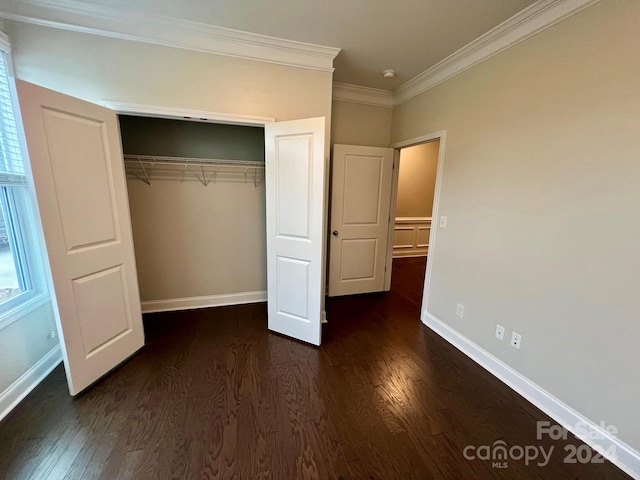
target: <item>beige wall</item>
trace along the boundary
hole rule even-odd
[[[321,116],[326,117],[329,132],[331,113],[332,73],[295,68],[65,31],[13,22],[6,22],[18,78],[97,103],[103,100],[127,102],[237,114],[273,117],[278,121]],[[141,271],[141,294],[143,301],[266,290],[265,264],[264,187],[254,188],[253,183],[241,184],[221,183],[204,187],[199,182],[156,182],[150,187],[138,181],[128,182],[137,257]],[[150,260],[162,246],[158,242],[159,235],[166,235],[163,242],[172,242],[174,253],[162,266]],[[165,233],[158,230],[160,222],[166,225]],[[203,229],[205,237],[199,236],[195,228]],[[325,147],[328,155],[329,139],[327,135]],[[196,206],[185,209],[186,204]],[[205,243],[204,238],[214,239]]]
[[[266,256],[265,195],[264,182],[256,188],[252,179],[246,182],[218,181],[205,187],[198,181],[183,182],[177,180],[153,180],[151,187],[138,180],[127,180],[141,296],[142,301],[195,297],[266,290]]]
[[[367,105],[341,101],[333,101],[332,114],[331,144],[342,144],[381,147],[389,147],[391,126],[392,108]]]
[[[435,186],[436,172],[439,148],[439,140],[402,149],[400,155],[396,217],[430,217],[433,205],[433,198]]]
[[[393,142],[447,129],[440,214],[448,217],[447,230],[440,229],[435,247],[428,310],[432,314],[593,421],[617,426],[620,439],[640,451],[640,423],[638,419],[640,340],[640,254],[640,133],[640,48],[640,2],[604,0],[394,109],[392,138]],[[520,351],[493,338],[496,322],[523,335]],[[464,320],[454,316],[457,302],[466,306]]]

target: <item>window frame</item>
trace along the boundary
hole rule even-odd
[[[47,279],[46,253],[30,166],[20,110],[18,100],[8,37],[0,31],[0,54],[4,59],[7,71],[10,98],[13,109],[20,146],[20,151],[25,171],[25,184],[0,185],[0,193],[10,247],[19,281],[25,290],[0,303],[0,331],[42,306],[51,301]]]

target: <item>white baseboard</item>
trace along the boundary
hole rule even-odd
[[[596,424],[509,366],[480,347],[428,312],[422,312],[422,321],[431,329],[519,394],[577,437],[596,450],[602,452],[606,452],[612,447],[616,454],[615,458],[607,458],[625,472],[635,479],[640,480],[640,453],[603,429],[600,425]],[[580,432],[575,429],[577,425],[583,427]]]
[[[62,354],[60,345],[57,345],[26,372],[14,382],[4,391],[0,395],[0,421],[14,408],[56,367],[62,362]]]
[[[321,323],[323,324],[328,323],[326,309],[323,309],[321,312]]]
[[[141,307],[142,313],[148,313],[172,311],[204,308],[221,306],[245,304],[263,302],[267,301],[267,291],[250,292],[192,297],[160,300],[144,301],[141,302]]]

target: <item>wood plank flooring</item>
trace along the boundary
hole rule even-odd
[[[0,424],[0,477],[10,479],[349,479],[629,479],[612,464],[564,464],[566,444],[582,445],[571,437],[565,442],[537,441],[535,421],[548,418],[419,322],[418,316],[425,259],[394,260],[393,289],[388,293],[330,299],[322,347],[316,348],[267,332],[265,304],[260,304],[150,315],[145,318],[147,344],[142,351],[76,399],[69,397],[62,368],[58,368]],[[465,446],[493,445],[497,440],[513,446],[555,447],[547,466],[510,459],[506,468],[493,468],[490,460],[466,460],[462,454]]]

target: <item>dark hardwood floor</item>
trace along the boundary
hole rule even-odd
[[[571,437],[565,443],[536,439],[536,422],[547,417],[419,322],[418,317],[424,268],[424,259],[394,260],[393,290],[388,293],[330,299],[322,348],[314,348],[266,331],[266,305],[260,304],[150,315],[145,318],[147,344],[139,353],[76,399],[69,397],[62,368],[58,368],[0,424],[0,477],[13,479],[172,478],[268,479],[343,478],[367,479],[629,479],[612,464],[564,464],[566,444],[581,445]],[[509,459],[505,468],[492,468],[491,460],[466,460],[463,453],[466,446],[491,446],[500,441],[511,446],[555,448],[548,465]]]

